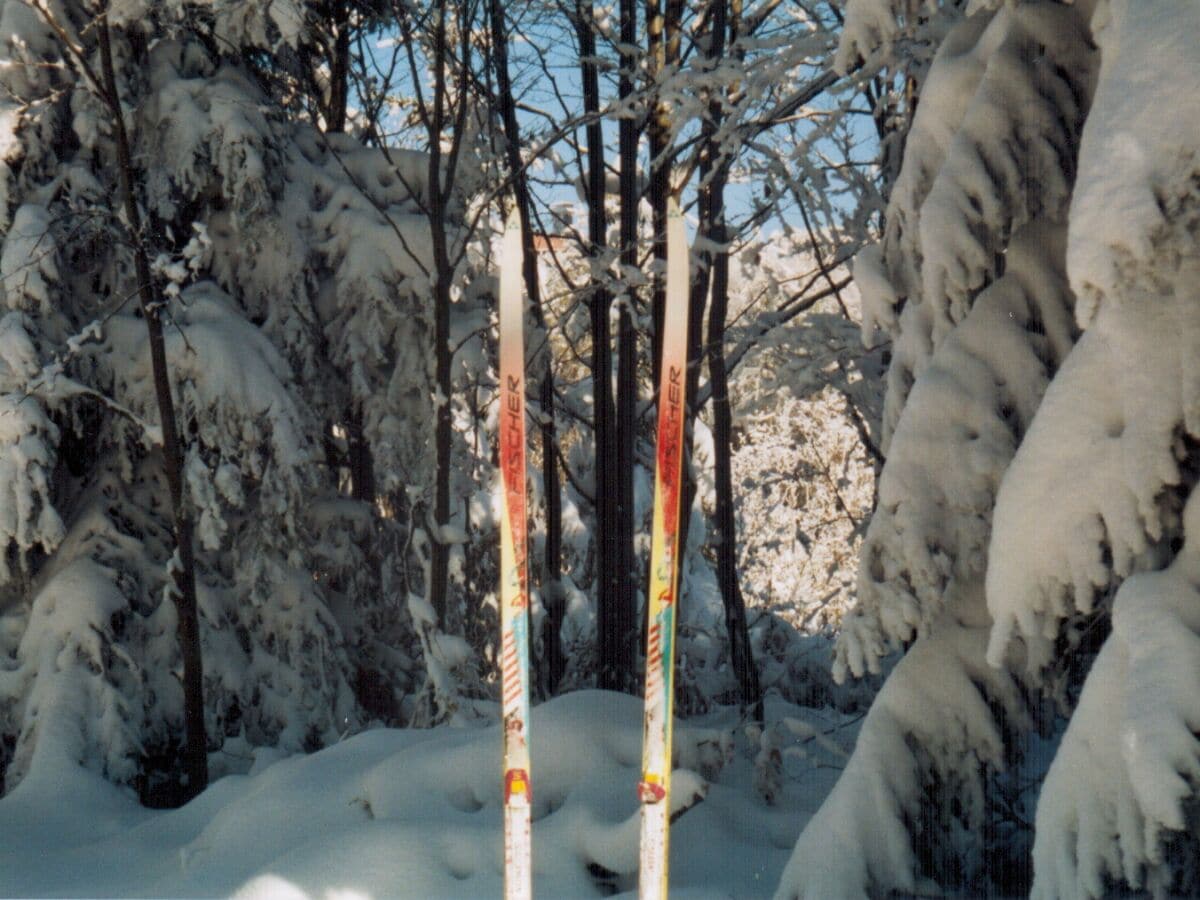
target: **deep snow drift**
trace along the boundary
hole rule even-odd
[[[133,797],[60,755],[52,766],[47,760],[0,803],[0,896],[226,896],[280,900],[363,900],[390,897],[499,897],[502,892],[500,734],[489,727],[366,731],[315,754],[277,759],[261,749],[254,761],[213,754],[213,764],[250,770],[217,779],[200,797],[179,811],[146,810]],[[708,781],[707,797],[680,817],[671,831],[672,897],[760,897],[772,895],[799,831],[829,790],[857,729],[857,716],[769,703],[768,720],[784,724],[764,740],[751,740],[732,709],[677,725],[677,766],[674,805],[684,802]],[[587,897],[636,892],[638,823],[635,790],[641,751],[641,701],[635,697],[585,690],[557,698],[533,709],[531,736],[534,796],[534,892],[542,898]],[[754,767],[761,745],[780,748],[784,774],[770,806],[760,796],[765,770]]]

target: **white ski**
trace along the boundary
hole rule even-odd
[[[502,475],[501,555],[501,642],[504,793],[504,895],[507,900],[527,900],[532,897],[530,756],[528,748],[529,690],[529,639],[525,464],[523,300],[522,282],[523,258],[519,217],[515,204],[507,219],[500,260],[499,340],[500,346],[500,437],[499,456]]]
[[[667,275],[659,401],[646,661],[642,778],[638,793],[642,804],[639,891],[641,900],[667,897],[671,758],[672,754],[673,674],[676,597],[678,582],[678,544],[685,409],[689,281],[689,250],[677,198],[669,199],[667,221]]]

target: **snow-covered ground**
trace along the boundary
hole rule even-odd
[[[0,896],[212,896],[281,900],[366,900],[370,898],[496,897],[501,895],[500,733],[489,727],[366,731],[313,755],[276,758],[260,752],[247,773],[225,775],[185,808],[171,811],[146,810],[128,793],[62,757],[59,764],[39,768],[0,801]],[[677,748],[676,803],[682,803],[708,780],[707,797],[682,815],[671,831],[672,898],[761,897],[772,895],[799,831],[829,791],[857,730],[856,716],[768,703],[769,740],[752,739],[731,709],[677,725]],[[636,893],[638,811],[635,794],[641,751],[641,703],[636,697],[582,690],[535,707],[532,722],[535,894],[543,899]],[[781,748],[784,774],[771,806],[761,798],[764,769],[754,766],[762,746]]]

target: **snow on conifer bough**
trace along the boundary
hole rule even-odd
[[[500,464],[502,480],[501,553],[501,640],[504,792],[504,893],[506,900],[531,897],[531,800],[530,759],[527,740],[529,712],[528,611],[524,408],[524,360],[520,225],[515,204],[505,224],[500,269],[499,332],[500,348]]]
[[[678,200],[672,197],[668,205],[666,305],[660,383],[655,482],[647,638],[642,779],[637,788],[642,805],[639,890],[640,898],[667,897],[675,620],[678,561],[678,530],[687,356],[688,252]]]

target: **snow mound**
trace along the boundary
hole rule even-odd
[[[183,809],[159,813],[139,808],[131,795],[103,782],[64,757],[56,759],[56,778],[27,779],[0,803],[0,896],[231,896],[239,898],[499,897],[502,888],[501,741],[497,727],[443,728],[367,731],[313,755],[276,760],[262,749],[248,774],[226,775]],[[534,894],[546,897],[585,897],[636,890],[639,814],[635,791],[641,752],[641,703],[635,697],[585,690],[563,696],[532,710]],[[691,803],[707,788],[707,797],[675,822],[672,837],[672,897],[769,896],[793,841],[813,802],[829,788],[828,752],[819,751],[801,767],[790,766],[770,808],[754,794],[753,748],[741,741],[730,765],[720,766],[736,716],[726,711],[702,723],[677,726],[677,763],[672,805]],[[809,738],[833,731],[838,741],[853,736],[844,719],[781,704],[768,712],[797,723],[791,730]]]

